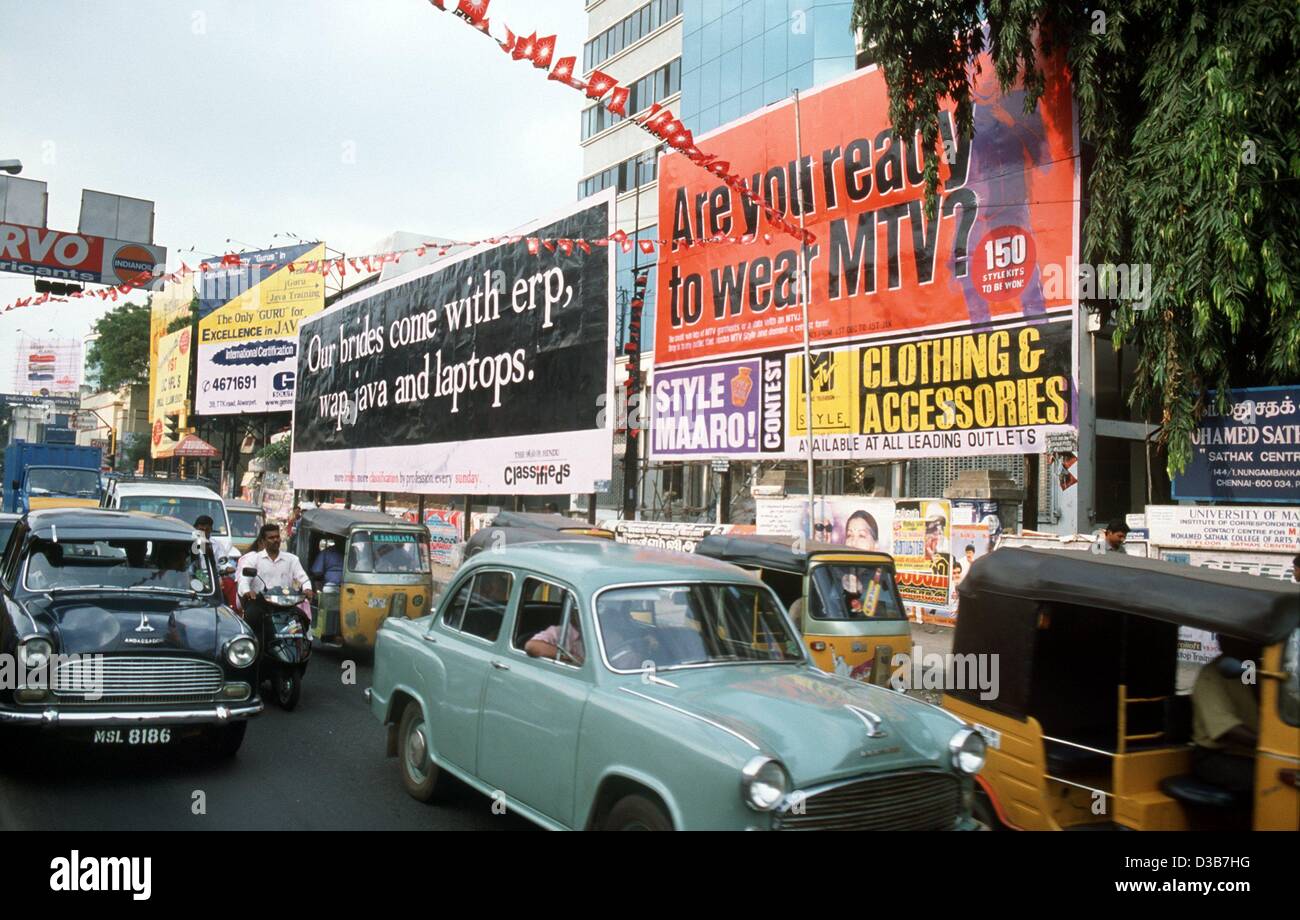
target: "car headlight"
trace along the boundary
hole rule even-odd
[[[31,670],[41,669],[47,666],[53,653],[53,647],[50,641],[42,637],[32,637],[21,643],[19,647],[19,658],[24,667]]]
[[[227,644],[225,653],[227,661],[234,667],[240,669],[250,666],[255,661],[257,654],[257,647],[255,642],[251,637],[241,636],[232,640]]]
[[[743,799],[746,805],[755,811],[770,812],[778,807],[789,790],[790,780],[784,768],[778,761],[761,755],[753,758],[742,768],[741,790]]]
[[[962,728],[950,739],[949,746],[953,767],[960,772],[969,775],[977,773],[984,765],[986,757],[986,744],[981,734],[971,728]]]

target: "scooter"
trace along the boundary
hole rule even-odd
[[[300,590],[287,588],[269,589],[264,588],[254,600],[245,603],[245,618],[256,627],[262,650],[259,660],[258,683],[271,682],[275,702],[285,711],[292,711],[299,701],[303,677],[311,656],[312,646],[308,620],[300,608],[305,596]],[[242,573],[249,578],[257,578],[256,568],[248,567]]]

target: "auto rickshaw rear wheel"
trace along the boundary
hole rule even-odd
[[[429,730],[422,711],[418,705],[413,702],[407,705],[400,719],[398,737],[398,759],[403,784],[409,795],[419,801],[427,803],[438,797],[446,788],[450,778],[433,762],[430,753]]]
[[[610,811],[603,824],[603,830],[672,831],[672,824],[670,819],[659,806],[650,800],[640,795],[633,794],[620,799]]]

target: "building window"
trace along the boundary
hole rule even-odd
[[[611,186],[615,187],[619,193],[627,192],[657,180],[657,159],[664,146],[660,145],[578,182],[578,198],[585,198]]]
[[[677,58],[629,85],[630,94],[627,106],[629,117],[649,108],[653,104],[681,91],[681,59]],[[616,115],[603,104],[598,104],[582,111],[581,136],[583,141],[624,120],[622,116]]]
[[[588,72],[681,14],[683,0],[652,0],[585,44],[583,56],[584,68]]]

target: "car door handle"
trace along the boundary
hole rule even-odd
[[[436,636],[426,633],[423,637],[424,641],[435,644],[437,644],[438,640]]]
[[[495,660],[491,662],[492,667],[498,670],[505,671],[509,671],[510,667],[503,663]]]

